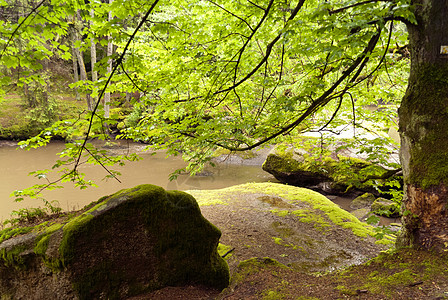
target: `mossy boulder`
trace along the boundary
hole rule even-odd
[[[323,171],[315,170],[306,160],[305,156],[307,152],[301,149],[297,149],[290,145],[286,145],[282,144],[277,146],[271,150],[262,166],[263,170],[273,175],[278,180],[284,183],[302,187],[309,186],[331,181],[328,173]]]
[[[371,211],[376,214],[379,215],[387,217],[395,218],[400,216],[400,206],[395,202],[394,201],[383,198],[378,198],[372,203],[371,207]]]
[[[141,185],[134,188],[123,190],[111,196],[103,197],[76,217],[39,226],[26,234],[13,237],[1,242],[0,247],[0,299],[122,299],[145,292],[159,289],[165,286],[179,286],[195,283],[222,289],[229,284],[229,272],[227,264],[218,254],[217,247],[221,232],[203,217],[196,201],[192,196],[183,192],[165,190],[154,185]]]
[[[393,243],[392,237],[385,237],[381,240],[376,240],[377,234],[374,228],[366,223],[361,222],[354,216],[341,208],[323,195],[308,189],[275,183],[248,183],[223,189],[213,190],[199,190],[189,191],[197,200],[205,217],[218,226],[223,232],[221,243],[234,250],[231,257],[225,257],[232,271],[241,261],[256,257],[269,257],[295,269],[312,272],[328,271],[352,264],[357,264],[373,256]]]
[[[319,149],[309,143],[301,142],[304,139],[300,139],[295,143],[283,143],[278,145],[271,150],[262,166],[263,170],[271,174],[278,180],[283,183],[301,187],[311,187],[327,193],[336,194],[343,194],[355,190],[370,191],[374,191],[373,184],[367,177],[375,175],[380,177],[389,171],[380,166],[372,164],[358,157],[350,157],[341,155],[335,152],[328,151],[323,151],[322,155],[315,153],[320,153]]]
[[[369,209],[374,201],[375,201],[376,197],[371,193],[365,193],[357,197],[351,202],[350,207],[352,209],[358,209],[365,208],[369,207]]]

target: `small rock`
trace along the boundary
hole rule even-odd
[[[353,209],[367,208],[368,207],[370,208],[372,204],[375,200],[375,196],[371,193],[365,193],[353,200],[350,205],[350,208]]]

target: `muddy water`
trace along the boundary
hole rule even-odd
[[[121,189],[127,188],[146,183],[157,185],[169,190],[210,189],[217,189],[248,182],[276,181],[271,175],[261,170],[260,166],[255,166],[236,164],[221,164],[216,168],[206,170],[202,176],[196,176],[180,175],[177,180],[169,182],[169,175],[177,169],[183,168],[185,164],[180,157],[173,157],[167,158],[164,153],[160,152],[155,155],[147,153],[141,153],[143,160],[136,162],[128,162],[124,167],[114,167],[113,169],[122,172],[121,183],[110,179],[106,181],[102,180],[107,173],[100,166],[82,166],[81,170],[91,179],[96,181],[99,187],[80,190],[67,183],[63,189],[46,192],[42,195],[48,200],[57,200],[61,208],[65,210],[77,209],[105,195],[111,194]],[[56,154],[62,150],[64,146],[62,143],[53,143],[46,147],[28,151],[18,150],[13,146],[3,142],[0,146],[0,220],[7,219],[12,211],[24,208],[41,206],[42,202],[38,200],[26,200],[16,204],[9,195],[12,191],[25,188],[37,183],[45,183],[44,179],[39,180],[26,174],[32,171],[51,168],[57,158]],[[140,152],[143,147],[137,144],[130,144],[129,148],[124,147],[124,151]],[[51,179],[55,179],[57,175],[52,175]]]
[[[268,151],[262,151],[260,157],[251,161],[246,161],[244,165],[237,159],[228,159],[214,168],[206,169],[201,175],[192,177],[186,174],[179,176],[175,181],[169,181],[169,175],[176,170],[185,167],[186,163],[179,157],[166,157],[165,153],[159,152],[154,155],[142,151],[144,146],[134,143],[125,144],[118,148],[109,151],[119,154],[129,151],[139,153],[143,160],[136,162],[128,162],[124,167],[114,167],[113,169],[121,172],[120,183],[113,179],[103,180],[107,173],[100,166],[82,166],[80,170],[97,183],[99,187],[94,187],[83,190],[76,188],[71,184],[64,184],[65,188],[43,193],[44,198],[51,201],[55,200],[63,210],[73,210],[81,208],[87,204],[98,199],[103,196],[111,194],[121,189],[129,188],[141,184],[154,184],[169,190],[218,189],[248,182],[264,182],[268,181],[277,182],[275,178],[260,168]],[[11,212],[18,209],[42,206],[42,200],[30,199],[18,203],[14,202],[14,198],[10,196],[11,192],[32,186],[37,183],[41,184],[46,182],[27,175],[32,171],[51,168],[57,158],[57,154],[64,148],[64,144],[55,142],[44,148],[34,149],[29,151],[19,150],[12,142],[0,142],[0,221],[9,218]],[[351,198],[329,196],[330,199],[344,209],[350,211]],[[398,222],[398,219],[381,218],[382,225],[387,225],[392,222]],[[53,180],[58,177],[54,174],[48,177]]]

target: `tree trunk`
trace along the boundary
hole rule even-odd
[[[72,46],[72,57],[73,67],[74,77],[74,81],[76,84],[79,80],[78,65],[78,63],[74,46]],[[78,87],[75,87],[75,97],[78,102],[80,100],[80,96]]]
[[[88,80],[87,74],[83,57],[82,53],[79,48],[75,48],[75,52],[77,59],[80,71],[80,74],[81,80],[85,81]],[[89,92],[87,92],[86,95],[86,102],[88,110],[91,111],[93,110],[93,106],[91,96]]]
[[[110,117],[110,92],[106,92],[104,95],[104,116],[106,120]],[[108,42],[107,47],[107,51],[106,56],[111,57],[113,53],[113,46],[111,37],[110,34],[107,38]],[[109,77],[112,72],[112,59],[109,58],[107,68],[107,73]],[[108,17],[108,18],[109,23],[112,19],[112,14],[109,10]],[[109,0],[109,4],[112,4],[113,0]],[[106,126],[107,128],[107,123]]]
[[[98,78],[98,74],[96,70],[95,71],[95,67],[97,60],[96,55],[96,44],[93,36],[92,36],[91,41],[91,63],[92,83],[94,84],[97,82]],[[94,11],[92,8],[90,11],[90,15],[93,20],[94,17]],[[92,101],[95,102],[97,101],[97,97],[93,97]],[[91,21],[91,28],[92,27],[93,21]],[[96,94],[96,89],[95,87],[94,94]],[[93,31],[92,34],[93,35]]]
[[[79,10],[74,17],[73,15],[73,26],[70,28],[71,32],[72,54],[73,52],[78,63],[80,74],[80,79],[84,81],[88,80],[87,74],[83,57],[82,53],[79,47],[75,46],[76,42],[80,39],[78,32],[82,32],[82,23],[78,22],[78,19],[82,19],[81,18]],[[93,110],[92,100],[91,97],[91,93],[87,90],[86,97],[86,102],[88,110],[91,111]]]
[[[417,0],[413,2],[418,25],[408,24],[409,38],[411,54],[411,68],[408,88],[399,109],[400,125],[401,147],[400,153],[405,184],[403,206],[403,231],[397,242],[398,246],[421,247],[427,249],[443,250],[448,249],[448,55],[442,53],[442,46],[448,46],[448,1],[432,0]]]

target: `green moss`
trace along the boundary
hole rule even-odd
[[[39,255],[44,255],[48,244],[48,240],[50,235],[55,231],[61,228],[63,226],[60,224],[51,224],[48,222],[44,222],[32,227],[13,227],[2,230],[2,241],[21,235],[25,234],[34,233],[35,235],[34,239],[35,247],[24,244],[20,244],[12,249],[8,250],[6,248],[2,248],[0,258],[8,265],[17,265],[19,266],[23,264],[23,259],[20,255],[23,251],[30,250],[34,250],[35,253]]]
[[[41,235],[36,238],[34,250],[36,254],[41,256],[45,265],[52,270],[56,271],[61,270],[63,266],[61,260],[57,258],[52,258],[48,257],[46,253],[48,248],[49,242],[52,234],[62,228],[64,224],[56,223],[46,228]]]
[[[260,269],[271,267],[277,267],[286,269],[290,269],[290,268],[280,263],[276,260],[268,257],[263,257],[265,258],[252,258],[247,260],[241,261],[239,265],[238,264],[238,269],[242,271],[245,275],[253,274],[255,272],[259,272]]]
[[[419,282],[428,283],[438,285],[444,285],[448,279],[448,258],[447,254],[435,253],[428,251],[421,251],[409,248],[402,248],[400,249],[392,249],[382,253],[365,264],[358,267],[352,267],[338,274],[339,277],[349,291],[364,290],[368,290],[368,294],[380,294],[384,299],[395,296],[396,291]],[[350,279],[357,276],[356,285],[349,285]],[[363,276],[359,278],[359,272],[363,272]]]
[[[284,217],[290,214],[289,210],[282,210],[274,209],[269,211],[272,211],[270,212],[281,217]]]
[[[264,291],[262,294],[262,299],[265,300],[270,300],[285,299],[285,295],[281,292],[279,291],[275,291],[271,290],[269,291]]]
[[[88,230],[87,225],[89,221],[93,219],[93,215],[86,213],[74,218],[67,223],[63,228],[63,237],[59,249],[61,265],[65,267],[75,258],[75,254],[73,250],[75,241],[77,236],[84,234],[88,234]]]
[[[31,232],[34,228],[35,227],[10,227],[0,231],[0,244],[4,241],[16,236],[24,234]]]
[[[283,244],[283,239],[278,237],[272,237],[272,238],[276,244],[281,245]]]
[[[345,285],[338,285],[335,289],[339,291],[341,294],[351,296],[355,296],[357,295],[356,291],[353,290],[344,286]]]
[[[195,197],[197,202],[200,206],[224,205],[228,204],[222,199],[225,198],[226,193],[225,192],[216,194],[216,191],[210,190],[188,190],[190,191],[185,191]]]
[[[297,216],[300,217],[299,221],[306,223],[312,223],[316,229],[323,231],[329,227],[331,227],[331,225],[326,221],[324,217],[314,211],[303,209],[299,210],[295,210],[291,212],[292,214]]]
[[[294,250],[300,249],[299,248],[303,250],[303,247],[295,245],[291,243],[285,243],[283,239],[279,237],[272,237],[273,240],[275,244],[280,245],[286,247],[292,248]]]
[[[399,285],[408,285],[416,281],[417,275],[412,270],[406,269],[405,270],[392,274],[384,274],[377,271],[372,272],[368,277],[368,282],[362,287],[375,293],[384,292],[385,288],[386,290]]]
[[[278,196],[288,200],[289,203],[300,202],[305,202],[310,204],[312,208],[323,212],[334,224],[351,230],[356,235],[361,237],[374,236],[375,234],[373,227],[360,221],[350,213],[344,210],[324,196],[316,192],[303,188],[292,187],[280,184],[268,183],[262,184],[246,184],[232,188],[234,191],[259,192]],[[318,220],[322,222],[322,219],[316,218]],[[313,216],[308,219],[312,220]],[[311,210],[309,214],[313,214]]]
[[[4,263],[6,265],[18,267],[24,267],[24,259],[22,255],[21,254],[29,248],[25,245],[18,245],[8,250],[6,248],[0,249],[0,258]]]
[[[370,175],[380,176],[384,175],[388,171],[380,166],[372,164],[364,160],[357,158],[347,157],[339,155],[337,159],[331,157],[331,151],[320,149],[317,153],[314,148],[319,147],[320,140],[300,137],[291,143],[282,143],[276,146],[275,151],[268,156],[262,167],[275,176],[281,178],[295,173],[300,174],[302,173],[312,175],[317,181],[321,180],[330,181],[333,189],[346,192],[353,188],[365,189],[379,184],[379,181],[374,182],[365,179]],[[302,150],[298,156],[294,152],[298,149]]]
[[[225,258],[227,259],[231,257],[232,255],[232,253],[228,251],[232,250],[232,246],[225,245],[219,242],[217,250],[220,257],[221,255],[221,257],[226,254],[227,254]]]

